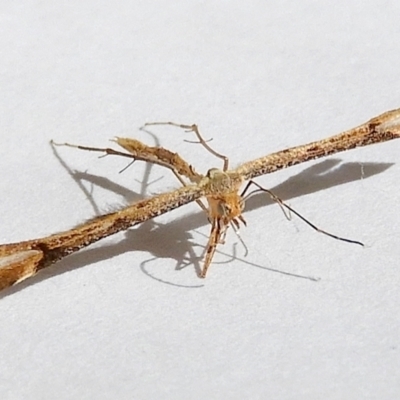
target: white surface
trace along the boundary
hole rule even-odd
[[[209,226],[194,203],[127,233],[120,234],[68,258],[34,278],[0,294],[0,399],[267,399],[392,399],[400,397],[400,270],[399,161],[400,141],[345,153],[267,176],[259,180],[324,230],[366,242],[365,249],[326,238],[296,219],[288,223],[277,206],[259,196],[248,202],[247,227],[240,232],[249,249],[248,257],[232,231],[218,252],[205,282],[196,278],[195,269],[207,240]],[[153,144],[155,139],[136,129],[145,121],[164,120],[198,124],[217,150],[229,155],[233,164],[345,130],[387,110],[400,107],[400,7],[398,1],[205,2],[171,1],[2,2],[0,6],[0,83],[1,137],[0,141],[1,241],[5,243],[42,236],[68,228],[110,208],[178,186],[168,172],[154,167],[150,171],[138,163],[119,175],[127,160],[114,158],[98,159],[96,154],[58,147],[58,158],[49,145],[49,139],[102,147],[115,135],[139,138]],[[203,172],[220,163],[196,145],[183,143],[184,132],[160,127],[152,130],[163,145],[177,151]]]

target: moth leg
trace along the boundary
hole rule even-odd
[[[221,228],[221,219],[214,218],[212,222],[211,230],[207,246],[206,251],[203,268],[199,276],[201,278],[205,278],[209,267],[210,266],[216,250],[217,245],[222,241],[221,237],[225,230]]]
[[[197,182],[203,177],[196,172],[192,166],[182,159],[179,155],[161,147],[151,147],[135,139],[117,138],[114,141],[129,152],[127,153],[115,150],[111,148],[101,148],[78,145],[67,143],[58,143],[51,141],[50,143],[55,146],[65,146],[87,151],[99,152],[104,153],[103,156],[112,155],[120,156],[132,159],[133,161],[143,161],[162,166],[172,171],[172,172],[183,186],[187,186],[187,184],[182,177],[183,176],[188,178],[193,182]],[[196,200],[197,204],[201,207],[203,211],[208,212],[206,207],[200,200]]]
[[[249,195],[253,194],[259,191],[268,193],[272,199],[279,204],[281,208],[285,208],[295,215],[312,228],[316,231],[323,234],[335,239],[349,243],[357,244],[361,246],[365,246],[362,242],[346,238],[333,234],[321,229],[312,223],[301,214],[287,204],[281,199],[271,191],[263,187],[257,183],[253,181],[249,181],[248,187],[251,183],[252,184],[259,188],[249,194]]]
[[[223,160],[223,171],[227,171],[229,166],[229,158],[226,156],[219,153],[210,147],[207,142],[200,133],[197,125],[195,124],[190,125],[180,124],[172,122],[150,122],[152,123],[147,123],[143,126],[166,125],[173,126],[181,128],[186,130],[189,132],[194,132],[200,143],[206,150],[215,156]]]

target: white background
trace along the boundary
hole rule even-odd
[[[299,166],[258,179],[322,229],[367,243],[365,248],[337,241],[317,233],[295,218],[290,222],[264,195],[249,199],[245,216],[249,225],[240,232],[249,250],[248,256],[231,230],[224,246],[220,246],[205,282],[195,277],[210,230],[205,216],[194,203],[125,233],[118,234],[60,262],[34,278],[0,294],[0,399],[267,399],[392,399],[400,397],[400,269],[399,161],[400,142],[393,141]],[[119,175],[127,160],[114,157],[99,159],[96,154],[68,148],[51,149],[50,140],[103,147],[115,136],[133,137],[177,151],[203,173],[222,164],[199,146],[182,141],[193,137],[177,129],[152,128],[153,136],[137,130],[144,122],[170,120],[182,123],[197,123],[215,149],[231,157],[232,166],[277,150],[329,136],[355,126],[384,111],[400,107],[400,3],[396,1],[179,1],[26,1],[2,1],[0,7],[0,183],[1,243],[8,243],[43,236],[72,227],[86,219],[147,196],[180,186],[168,171],[138,163]]]

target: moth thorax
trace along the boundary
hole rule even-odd
[[[242,183],[242,179],[238,176],[234,175],[231,173],[220,170],[216,168],[213,168],[208,171],[206,175],[209,180],[209,186],[213,193],[220,193],[222,194],[235,192],[236,193]]]

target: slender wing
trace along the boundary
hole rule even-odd
[[[77,251],[101,239],[173,210],[179,207],[196,200],[206,193],[205,185],[191,185],[135,203],[120,210],[94,219],[76,228],[43,238],[16,243],[0,245],[0,290],[17,283],[36,274],[40,270]]]
[[[291,148],[271,154],[243,164],[234,171],[243,177],[247,180],[304,162],[316,159],[354,148],[395,139],[400,137],[400,109],[396,109],[380,115],[357,127],[334,136],[322,140]]]

